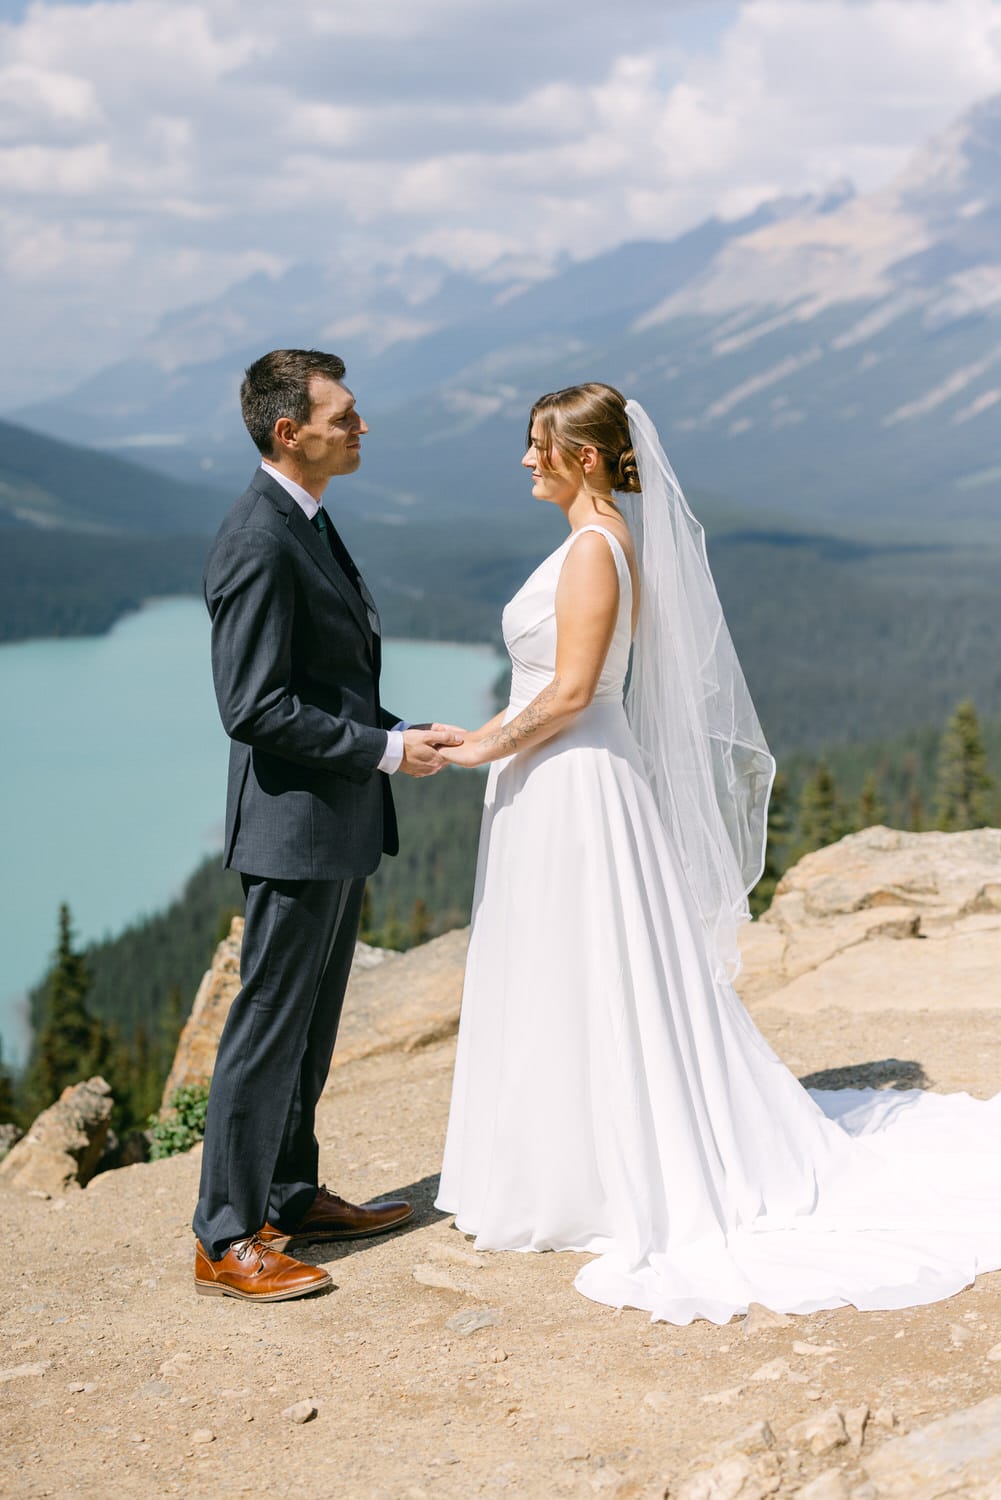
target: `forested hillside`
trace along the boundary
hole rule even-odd
[[[88,447],[77,446],[0,419],[0,520],[45,528],[56,527],[163,535],[214,531],[226,504],[225,493],[206,485],[173,479],[143,466]]]
[[[707,527],[710,556],[734,638],[767,734],[781,755],[834,742],[868,741],[940,721],[960,697],[971,696],[988,718],[1001,717],[1001,662],[995,648],[997,601],[1001,594],[1001,545],[987,537],[921,543],[800,527],[787,517],[736,510],[727,500],[694,492],[692,501]],[[227,497],[195,490],[135,466],[38,438],[29,449],[38,474],[27,478],[24,430],[0,426],[12,434],[12,452],[0,462],[0,511],[47,524],[0,526],[0,640],[101,632],[152,594],[197,593],[208,540],[205,535],[136,535],[137,527],[166,529],[171,522],[211,531]],[[438,508],[394,507],[360,489],[354,501],[334,496],[345,537],[377,597],[387,635],[457,641],[497,641],[502,607],[542,556],[562,541],[561,517],[530,499],[512,454],[503,466],[498,456],[478,469],[472,485],[479,499],[463,514],[443,519]],[[41,491],[58,495],[48,510],[36,508]],[[87,530],[100,523],[117,531]]]
[[[973,697],[987,718],[1001,718],[1001,662],[995,646],[997,602],[1001,595],[1001,550],[865,543],[843,536],[798,531],[787,524],[749,527],[709,501],[709,552],[727,617],[767,734],[780,755],[837,742],[868,742],[941,721],[960,697]],[[385,634],[396,638],[497,642],[502,608],[541,557],[563,540],[558,517],[538,506],[513,518],[489,515],[479,525],[431,523],[419,531],[347,518],[344,534],[379,602]],[[199,593],[207,538],[109,536],[18,528],[0,530],[0,640],[100,632],[152,594]]]
[[[138,537],[16,527],[0,527],[0,642],[47,637],[95,635],[105,632],[123,615],[138,608],[151,596],[199,593],[207,539],[200,536]]]
[[[783,759],[806,748],[816,752],[831,744],[865,745],[941,723],[960,699],[973,698],[986,720],[1001,719],[1001,659],[997,647],[998,602],[1001,597],[1001,552],[993,549],[922,547],[900,544],[866,545],[847,538],[785,531],[723,533],[709,539],[710,556],[732,634],[772,750]]]

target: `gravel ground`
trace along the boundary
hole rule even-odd
[[[15,1496],[215,1497],[263,1492],[399,1500],[479,1495],[660,1497],[751,1422],[767,1420],[780,1444],[787,1429],[831,1405],[872,1408],[862,1459],[887,1437],[1000,1392],[1001,1362],[985,1357],[1001,1341],[1001,1275],[991,1276],[944,1304],[903,1312],[818,1314],[748,1334],[738,1320],[722,1329],[703,1323],[680,1329],[590,1304],[571,1288],[580,1255],[473,1255],[468,1242],[433,1207],[455,1043],[446,1040],[411,1054],[390,1052],[336,1069],[321,1109],[319,1132],[329,1186],[350,1197],[412,1195],[419,1209],[408,1228],[385,1238],[303,1252],[330,1270],[336,1289],[315,1299],[260,1307],[193,1294],[190,1220],[198,1174],[197,1154],[107,1174],[65,1200],[47,1201],[4,1190],[0,1202],[12,1232],[0,1303],[3,1492]],[[761,1008],[758,1023],[800,1076],[850,1068],[841,1083],[888,1075],[988,1096],[1001,1076],[1001,1033],[995,1013],[821,1014],[805,1019]],[[859,1455],[842,1446],[833,1457],[789,1457],[776,1495],[791,1495],[832,1462],[854,1484]],[[283,1412],[304,1400],[316,1413],[300,1425]]]

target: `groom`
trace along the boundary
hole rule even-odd
[[[362,1237],[395,1228],[413,1214],[404,1200],[354,1206],[319,1185],[314,1112],[328,1072],[357,933],[365,877],[399,845],[389,776],[398,770],[416,777],[435,774],[444,764],[437,747],[462,743],[460,735],[443,724],[406,729],[379,704],[380,624],[374,601],[321,502],[328,480],[358,470],[361,438],[368,430],[343,379],[346,366],[332,354],[295,349],[269,352],[249,366],[241,390],[242,418],[263,459],[247,490],[230,510],[213,544],[205,570],[205,595],[212,622],[212,669],[221,718],[231,739],[224,863],[241,872],[246,900],[240,991],[231,1008],[219,1046],[208,1104],[196,1230],[195,1290],[267,1303],[302,1296],[330,1285],[328,1272],[282,1253],[291,1242]]]

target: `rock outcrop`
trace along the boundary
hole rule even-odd
[[[949,1495],[961,1500],[998,1500],[1001,1495],[1001,1398],[993,1397],[921,1427],[905,1436],[892,1436],[880,1445],[877,1425],[866,1405],[847,1412],[834,1406],[795,1425],[777,1437],[768,1424],[757,1423],[719,1446],[714,1458],[667,1491],[668,1500],[763,1500],[766,1496],[794,1493],[802,1500],[940,1500]],[[811,1457],[825,1459],[825,1467],[800,1486]]]
[[[413,1047],[449,1035],[456,1026],[468,935],[464,931],[448,933],[407,954],[405,960],[392,951],[357,943],[333,1066],[394,1047]],[[240,955],[244,919],[235,917],[228,935],[220,944],[198,990],[190,1016],[183,1029],[160,1107],[166,1108],[175,1089],[185,1086],[205,1086],[211,1079],[219,1039],[231,1005],[240,987]]]
[[[71,1189],[83,1187],[94,1174],[105,1146],[113,1104],[111,1089],[103,1078],[95,1077],[64,1090],[59,1099],[37,1118],[25,1136],[14,1145],[0,1164],[0,1183],[49,1195],[61,1194]]]
[[[355,1060],[391,1050],[410,1052],[452,1035],[457,1030],[468,940],[468,928],[445,934],[375,969],[354,968],[345,999],[345,1008],[333,1061],[335,1069]]]
[[[165,1083],[161,1108],[167,1108],[174,1091],[181,1087],[206,1085],[211,1078],[218,1042],[232,1002],[240,988],[240,957],[244,922],[242,917],[234,917],[228,935],[218,944],[210,967],[204,975],[194,1000],[192,1010],[182,1030],[170,1072]]]
[[[956,833],[911,833],[875,826],[801,859],[781,880],[770,910],[742,934],[743,970],[737,984],[743,999],[753,1010],[768,1004],[792,1013],[843,1005],[849,995],[854,1011],[921,1008],[934,996],[936,1008],[992,1009],[997,1005],[1001,934],[1001,830],[987,829]]]
[[[866,1474],[875,1491],[874,1500],[936,1500],[945,1495],[961,1497],[965,1500],[1001,1500],[1001,1397],[992,1397],[966,1410],[960,1410],[904,1436],[887,1441],[865,1464]]]
[[[936,1008],[994,1009],[998,1002],[998,977],[1001,972],[1001,831],[989,829],[958,833],[909,833],[876,826],[803,858],[782,878],[769,913],[741,933],[743,968],[736,987],[752,1011],[771,1006],[793,1013],[849,1004],[856,1011],[921,1008],[934,996]],[[393,1048],[410,1049],[447,1036],[457,1027],[468,930],[450,932],[403,956],[358,944],[333,1066]],[[164,1108],[176,1087],[209,1083],[222,1027],[238,989],[243,920],[235,918],[199,988],[163,1092]],[[887,1059],[887,1082],[898,1081],[893,1059]]]

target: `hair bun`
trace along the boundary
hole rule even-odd
[[[640,493],[639,471],[633,447],[629,446],[621,453],[618,461],[617,472],[613,480],[612,488],[617,491],[627,493]]]

